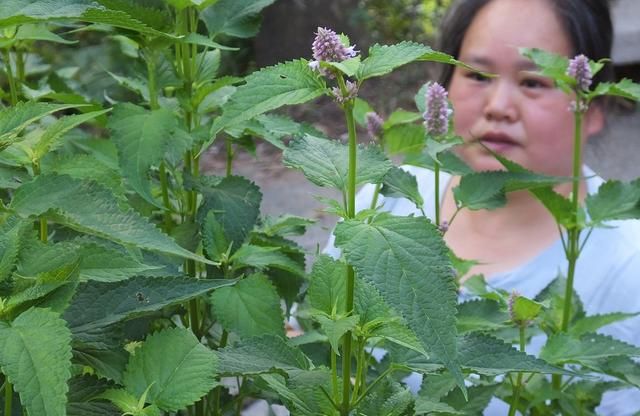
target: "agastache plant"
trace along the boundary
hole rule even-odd
[[[424,123],[427,135],[438,141],[448,133],[449,125],[449,120],[452,113],[448,106],[448,94],[445,88],[436,82],[432,82],[428,87],[425,96],[425,112],[423,113]],[[440,183],[440,162],[436,159],[434,162],[435,204],[435,224],[440,227],[439,181]]]

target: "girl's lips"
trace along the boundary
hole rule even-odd
[[[519,143],[508,135],[501,133],[490,133],[484,135],[480,137],[478,141],[485,146],[491,150],[496,153],[504,153],[519,145]]]

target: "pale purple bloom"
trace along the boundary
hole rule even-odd
[[[572,77],[576,80],[577,86],[582,90],[587,91],[592,82],[592,74],[588,58],[584,55],[580,54],[575,57],[569,61],[569,65],[567,69],[566,74]]]
[[[346,95],[343,95],[339,87],[332,87],[332,92],[337,102],[341,104],[347,101],[356,97],[358,91],[358,87],[356,83],[350,81],[346,81]]]
[[[365,116],[368,135],[372,139],[378,138],[381,135],[384,121],[376,112],[368,112]]]
[[[447,220],[443,220],[438,228],[441,233],[444,234],[448,231],[449,227],[449,223]]]
[[[508,299],[508,311],[511,321],[515,323],[518,321],[515,315],[514,306],[516,299],[521,296],[520,295],[517,291],[514,290],[510,295]]]
[[[425,126],[428,133],[434,136],[441,136],[446,134],[448,130],[449,119],[452,113],[448,106],[447,96],[448,96],[446,89],[439,84],[434,82],[427,88],[426,95],[426,110],[423,116],[425,120]]]
[[[313,57],[316,61],[337,62],[341,62],[345,60],[356,56],[357,52],[354,48],[354,46],[346,47],[342,42],[339,36],[333,30],[325,28],[318,27],[315,39],[312,45]]]

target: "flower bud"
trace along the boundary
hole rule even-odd
[[[426,95],[426,110],[422,117],[425,119],[425,125],[427,132],[433,136],[441,136],[446,134],[448,130],[449,118],[452,113],[448,106],[447,98],[448,94],[445,88],[439,84],[434,82],[427,88]]]
[[[579,89],[587,91],[592,82],[592,74],[588,59],[585,55],[581,54],[575,57],[569,61],[569,65],[567,69],[566,74],[570,76],[576,80],[577,85]]]
[[[344,46],[339,36],[332,30],[326,28],[318,27],[315,39],[312,46],[313,57],[316,61],[341,62],[345,60],[356,56],[357,52],[355,51],[354,46],[348,47]]]
[[[331,90],[337,102],[341,104],[347,101],[356,97],[358,92],[358,87],[356,83],[350,81],[346,81],[345,86],[346,84],[346,94],[342,94],[342,91],[337,87],[333,87]]]
[[[382,132],[384,120],[375,112],[369,112],[365,115],[367,130],[368,134],[371,139],[374,140],[380,136]]]

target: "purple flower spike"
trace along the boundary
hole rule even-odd
[[[514,306],[515,302],[518,297],[520,297],[520,293],[514,290],[510,295],[508,299],[508,311],[510,318],[512,322],[516,322],[518,321],[515,315]]]
[[[434,82],[427,88],[426,97],[426,110],[423,116],[425,120],[425,126],[428,133],[434,136],[441,136],[446,134],[448,130],[449,118],[451,114],[451,111],[448,107],[447,97],[448,95],[446,89],[439,84]]]
[[[312,45],[313,57],[316,61],[337,62],[341,62],[345,60],[356,56],[357,52],[354,48],[354,46],[348,47],[344,46],[339,37],[333,30],[325,28],[319,27],[317,28],[316,37]]]
[[[570,60],[569,65],[567,69],[566,74],[572,77],[576,80],[578,87],[582,90],[587,91],[592,82],[592,74],[588,58],[584,55],[580,54]]]
[[[377,138],[381,135],[384,121],[376,112],[368,112],[365,116],[368,135],[373,140]]]
[[[346,95],[342,94],[340,89],[337,87],[332,88],[332,92],[336,100],[340,105],[347,101],[356,97],[358,92],[358,85],[355,83],[350,81],[346,81]]]

